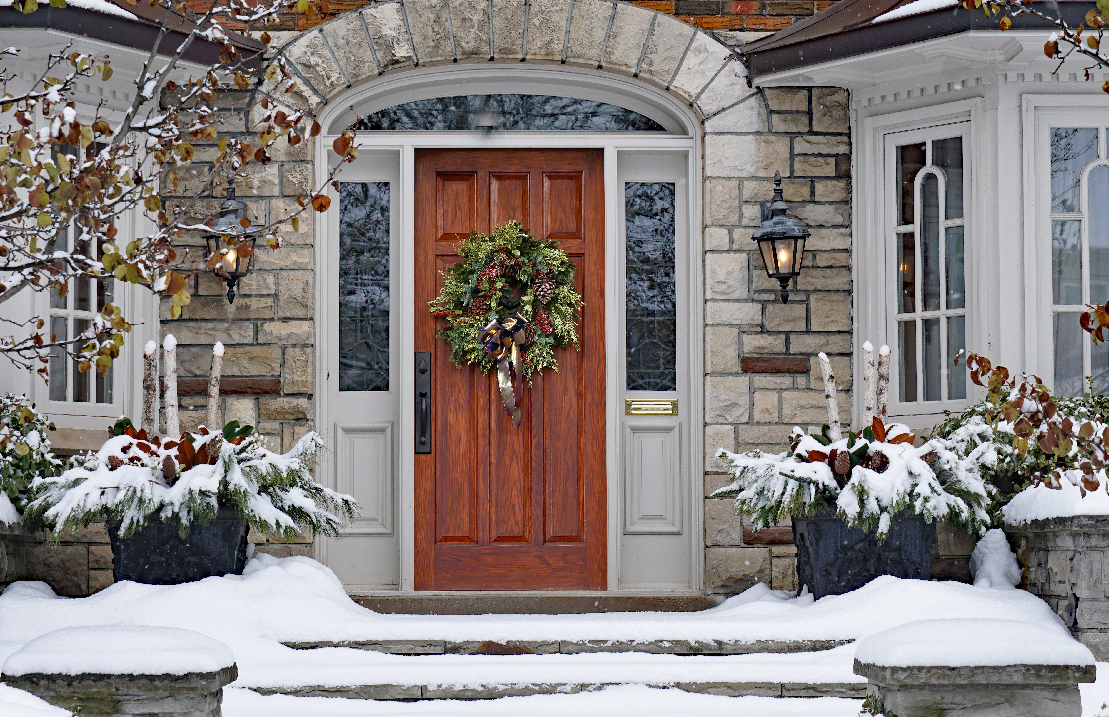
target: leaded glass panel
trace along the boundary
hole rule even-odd
[[[649,391],[676,391],[676,379],[675,186],[673,182],[627,182],[625,186],[626,254],[626,371],[628,390]]]
[[[344,182],[340,184],[339,273],[339,391],[389,391],[390,255],[390,184],[386,182]]]
[[[630,131],[665,132],[665,128],[653,119],[631,110],[603,102],[558,96],[515,94],[491,94],[487,95],[464,95],[417,100],[397,105],[368,114],[356,125],[359,131],[420,130],[440,131],[459,130],[544,131]]]

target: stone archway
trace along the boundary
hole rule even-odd
[[[302,78],[305,90],[302,94],[310,109],[317,110],[347,90],[383,75],[414,67],[467,61],[520,62],[575,65],[638,78],[678,96],[705,120],[751,97],[744,67],[734,52],[707,34],[668,15],[627,3],[589,0],[391,0],[349,12],[297,37],[278,51]]]

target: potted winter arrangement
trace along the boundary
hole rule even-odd
[[[719,455],[726,460],[736,480],[712,495],[733,497],[736,513],[749,519],[756,530],[791,519],[797,551],[798,582],[818,598],[851,591],[884,574],[928,580],[936,520],[944,520],[982,534],[990,522],[986,509],[990,489],[983,480],[974,461],[965,461],[944,446],[930,442],[917,446],[915,436],[902,424],[887,425],[885,413],[890,349],[881,346],[876,364],[871,343],[864,344],[864,428],[844,433],[840,426],[835,381],[827,355],[819,354],[828,406],[828,423],[812,434],[794,427],[789,450],[776,455],[755,451],[737,455],[721,448]]]
[[[248,528],[254,528],[266,534],[292,540],[304,528],[335,537],[346,520],[358,514],[355,499],[331,490],[313,480],[311,472],[323,444],[319,435],[310,431],[286,455],[270,451],[253,428],[233,421],[214,431],[202,426],[196,432],[180,431],[177,413],[175,342],[171,334],[165,343],[167,436],[154,435],[153,387],[156,375],[153,342],[148,343],[142,426],[137,429],[127,417],[116,421],[109,438],[97,452],[76,458],[69,469],[57,476],[45,475],[35,479],[24,519],[51,528],[55,537],[93,523],[107,522],[114,558],[114,579],[156,584],[176,584],[229,573],[240,574],[245,566]],[[216,343],[209,389],[207,424],[219,426],[218,395],[223,346]]]

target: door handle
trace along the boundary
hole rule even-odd
[[[416,401],[415,432],[415,454],[431,454],[430,428],[431,408],[430,394],[431,384],[431,375],[430,371],[431,359],[431,352],[415,352],[415,397]]]

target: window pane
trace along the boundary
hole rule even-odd
[[[1084,391],[1082,342],[1088,339],[1080,326],[1077,313],[1057,313],[1053,315],[1054,359],[1054,394],[1061,396],[1080,396]]]
[[[942,359],[939,318],[923,320],[923,343],[924,359],[923,364],[924,386],[924,401],[938,401],[942,399],[941,391]]]
[[[52,289],[50,292],[50,308],[58,308],[63,309],[68,307],[68,292],[66,296],[61,296],[58,289]],[[59,232],[56,243],[56,250],[61,251],[68,251],[69,247],[69,227],[63,231]]]
[[[1101,165],[1091,171],[1088,178],[1088,200],[1090,280],[1090,298],[1092,304],[1104,304],[1109,297],[1109,166]]]
[[[963,171],[962,140],[961,136],[947,139],[934,141],[932,146],[933,158],[933,164],[944,169],[946,176],[945,206],[947,219],[954,219],[963,217]]]
[[[1080,211],[1080,196],[1079,192],[1081,171],[1087,164],[1098,157],[1098,130],[1090,128],[1052,128],[1051,133],[1051,193],[1052,199],[1051,212],[1076,213]]]
[[[67,359],[61,347],[52,347],[49,366],[49,391],[50,399],[54,401],[65,401],[67,397]],[[52,317],[50,321],[50,329],[55,341],[63,341],[68,338],[67,329],[67,321],[65,317]]]
[[[900,401],[905,402],[912,402],[917,401],[916,321],[898,322],[900,357]]]
[[[1104,344],[1097,346],[1093,346],[1091,342],[1091,367],[1092,389],[1095,394],[1104,394],[1109,393],[1109,348]]]
[[[388,182],[340,183],[339,281],[339,391],[389,391],[389,327],[390,305],[389,263],[390,213],[390,186]]]
[[[637,112],[603,102],[556,96],[512,94],[454,96],[412,101],[368,114],[357,126],[357,130],[506,130],[541,131],[545,130],[580,131],[637,131],[666,132],[665,128],[655,121]]]
[[[1081,222],[1074,220],[1052,221],[1052,289],[1053,303],[1057,305],[1082,304],[1081,265]]]
[[[955,316],[947,319],[947,355],[945,359],[948,376],[948,400],[960,400],[966,398],[966,375],[965,362],[961,361],[957,366],[954,361],[960,350],[965,350],[965,316]]]
[[[923,310],[928,311],[940,310],[940,244],[939,183],[936,175],[929,173],[923,179],[921,189],[922,217],[922,228],[921,247]]]
[[[964,227],[949,227],[946,231],[945,259],[946,265],[946,309],[960,309],[965,307],[965,298]]]
[[[98,372],[94,371],[94,377],[96,389],[96,402],[100,404],[111,404],[113,399],[114,380],[113,382],[114,365],[108,369],[107,375],[102,375]]]
[[[659,391],[676,391],[676,296],[675,273],[675,184],[670,182],[627,182],[625,186],[626,252],[626,370],[628,390]]]
[[[898,224],[902,225],[914,223],[914,181],[917,174],[925,164],[925,144],[904,145],[898,148],[898,173],[900,184],[900,216]]]
[[[73,359],[73,396],[72,400],[75,402],[90,402],[92,398],[91,396],[90,383],[94,370],[83,372],[78,370],[79,360]],[[74,319],[74,338],[89,328],[90,322],[84,319]],[[80,349],[81,344],[78,344],[75,348]]]
[[[915,235],[911,233],[900,234],[901,254],[901,259],[899,267],[900,287],[900,298],[899,313],[911,313],[916,311],[915,290],[915,266],[916,262],[915,251]]]

